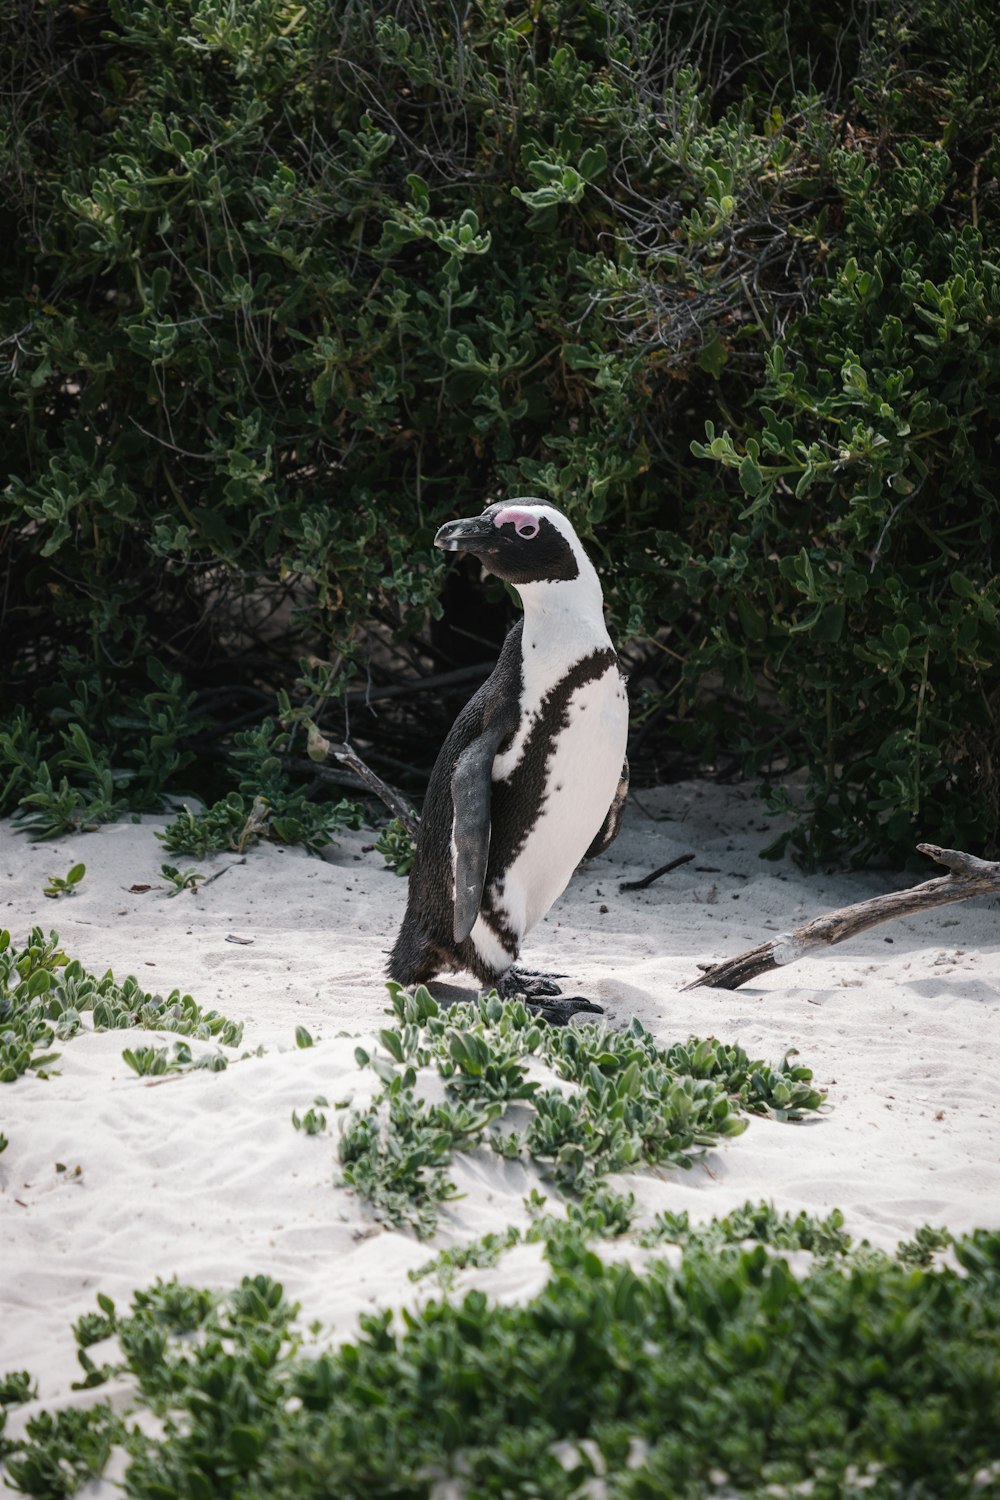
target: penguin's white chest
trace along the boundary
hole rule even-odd
[[[621,777],[626,750],[628,709],[624,680],[615,662],[600,676],[581,684],[570,695],[559,724],[537,750],[542,759],[543,790],[536,814],[511,865],[497,875],[493,901],[505,914],[510,931],[520,938],[542,918],[567,885],[575,869],[605,822]],[[493,770],[494,783],[515,772],[511,762],[528,745],[537,712],[525,704],[522,727],[507,755],[497,757]]]

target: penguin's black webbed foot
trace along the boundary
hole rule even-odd
[[[562,992],[557,980],[567,976],[552,974],[546,974],[521,968],[513,965],[503,977],[501,983],[510,986],[510,993],[531,997],[559,996]]]
[[[561,988],[555,981],[556,976],[546,975],[512,966],[496,981],[496,989],[501,998],[512,998],[519,997],[529,999],[561,995]]]
[[[535,1014],[552,1024],[566,1025],[574,1014],[581,1012],[603,1014],[603,1008],[580,996],[564,997],[553,976],[526,971],[513,966],[497,981],[496,988],[501,998],[523,998],[528,1008]]]
[[[525,998],[526,1005],[531,1012],[553,1025],[567,1025],[576,1014],[585,1013],[604,1015],[603,1008],[581,996],[567,997]]]

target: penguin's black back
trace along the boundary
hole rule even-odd
[[[459,714],[441,748],[430,777],[422,811],[415,860],[410,874],[407,910],[388,964],[389,977],[407,986],[426,981],[443,969],[464,967],[486,979],[479,956],[469,939],[458,945],[454,936],[454,878],[452,848],[453,813],[452,780],[458,760],[465,749],[491,727],[504,726],[503,751],[519,724],[523,676],[521,646],[523,620],[518,620],[507,634],[495,670]]]

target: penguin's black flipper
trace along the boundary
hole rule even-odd
[[[489,855],[491,829],[492,767],[499,746],[512,731],[517,719],[509,713],[496,715],[479,736],[463,749],[451,777],[455,867],[454,938],[457,944],[467,939],[479,914]]]

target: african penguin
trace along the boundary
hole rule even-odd
[[[449,522],[436,533],[436,547],[475,554],[488,571],[517,588],[524,617],[509,630],[494,672],[461,712],[442,746],[428,785],[409,884],[407,910],[388,964],[389,977],[409,987],[446,970],[465,969],[504,996],[520,994],[546,1019],[564,1021],[577,1009],[601,1010],[581,998],[554,1000],[561,992],[552,979],[515,968],[523,938],[538,923],[565,888],[580,861],[604,851],[618,832],[628,786],[626,751],[628,708],[624,679],[604,621],[599,579],[566,515],[547,501],[525,498],[490,505],[481,516]]]

